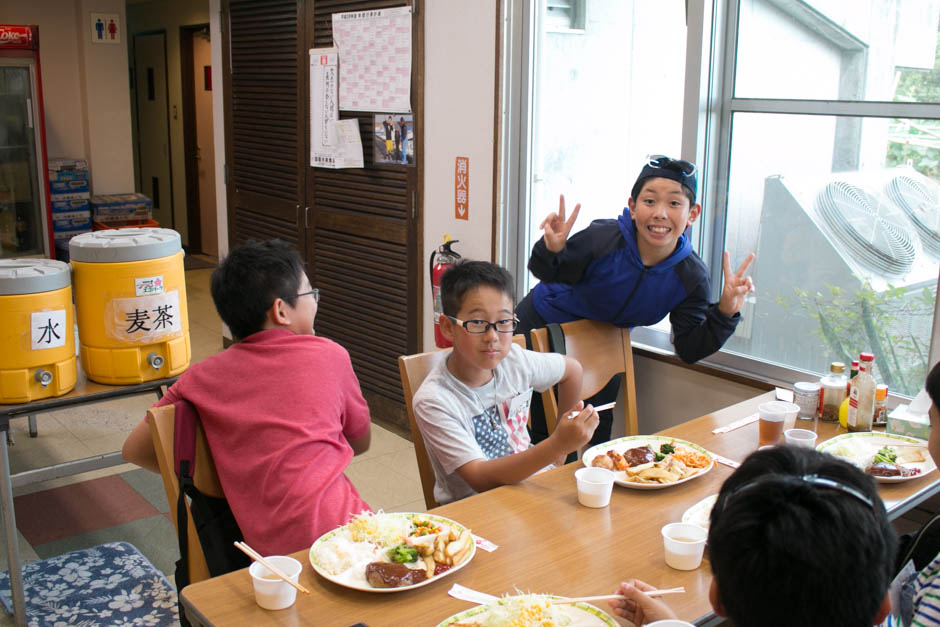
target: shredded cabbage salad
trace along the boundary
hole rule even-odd
[[[570,624],[572,620],[559,606],[553,605],[548,596],[535,594],[521,594],[523,595],[507,596],[488,606],[488,610],[482,618],[484,627],[562,627]]]

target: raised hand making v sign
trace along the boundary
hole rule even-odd
[[[566,220],[565,197],[561,195],[559,201],[559,208],[558,213],[551,213],[544,219],[539,228],[545,232],[543,237],[546,248],[553,253],[558,253],[562,251],[565,245],[567,239],[580,211],[581,205],[577,204],[571,214],[570,218]]]
[[[754,290],[753,280],[744,274],[755,256],[751,254],[734,273],[727,252],[724,258],[724,286],[718,303],[712,303],[708,268],[693,250],[688,230],[702,212],[696,201],[696,166],[687,161],[656,155],[648,158],[632,189],[625,211],[615,219],[596,220],[584,229],[572,235],[580,204],[567,215],[564,196],[560,196],[558,209],[542,221],[543,236],[535,243],[527,268],[541,281],[514,309],[520,321],[516,331],[521,333],[553,323],[562,323],[580,319],[591,319],[629,328],[654,325],[669,314],[676,355],[690,364],[718,351],[735,330],[747,293]],[[591,443],[605,442],[610,436],[610,419],[601,411],[601,422]],[[532,410],[533,443],[545,437],[541,411]],[[604,392],[588,400],[597,406],[614,398]],[[615,396],[619,380],[608,386]]]
[[[755,257],[755,253],[750,253],[734,274],[732,272],[729,253],[725,250],[723,257],[724,283],[719,303],[719,310],[726,316],[731,317],[738,313],[743,306],[747,293],[755,291],[753,280],[750,276],[742,276]]]

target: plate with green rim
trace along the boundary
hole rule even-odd
[[[649,446],[654,452],[658,452],[663,444],[671,443],[683,446],[703,455],[708,458],[709,464],[694,474],[674,482],[662,483],[644,483],[633,481],[628,481],[624,471],[616,472],[615,484],[633,489],[650,490],[667,488],[690,481],[702,476],[711,470],[715,463],[711,454],[704,448],[698,445],[682,439],[673,437],[653,435],[626,436],[593,446],[584,452],[581,463],[589,467],[595,457],[606,454],[610,449],[622,454],[624,451],[634,448]]]
[[[316,540],[309,550],[308,559],[312,567],[321,577],[339,585],[352,589],[371,592],[384,593],[400,592],[427,585],[456,572],[468,564],[475,557],[476,548],[475,541],[471,540],[469,554],[458,564],[439,574],[412,585],[387,588],[380,588],[374,587],[364,580],[364,576],[360,579],[357,573],[349,572],[356,568],[362,568],[364,573],[365,563],[357,564],[338,574],[331,573],[318,557],[317,551],[338,534],[348,529],[350,522],[326,533]],[[378,512],[374,516],[384,516],[407,520],[421,519],[452,527],[458,535],[466,529],[464,525],[445,517],[427,513],[411,512]],[[382,550],[389,549],[396,545],[380,546]]]
[[[876,481],[883,483],[896,483],[919,479],[935,470],[936,466],[928,450],[928,442],[918,438],[882,432],[872,432],[858,432],[841,434],[819,444],[816,450],[837,456],[855,465],[863,470],[870,458],[876,451],[884,446],[903,445],[905,449],[920,449],[924,461],[919,462],[903,463],[902,466],[919,469],[920,473],[904,477],[900,476],[888,477],[872,475]],[[868,444],[867,448],[859,446],[863,442]]]

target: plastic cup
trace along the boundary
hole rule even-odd
[[[777,401],[770,401],[759,405],[759,446],[769,445],[773,445],[778,443],[782,436],[784,428],[784,424],[788,414],[792,410],[789,406],[794,404]]]
[[[811,430],[796,428],[785,430],[784,435],[786,444],[797,447],[814,448],[816,442],[817,434]]]
[[[796,427],[796,422],[801,407],[795,403],[793,403],[782,401],[778,401],[781,405],[786,406],[784,422],[784,430],[791,429]]]
[[[585,467],[575,471],[575,477],[577,482],[578,498],[580,504],[592,508],[602,508],[609,505],[615,476],[613,472],[607,469],[598,467]]]
[[[249,568],[252,579],[256,602],[264,609],[273,610],[285,609],[294,604],[297,592],[296,588],[284,581],[259,562],[253,562]],[[281,570],[295,582],[297,582],[302,568],[301,562],[286,556],[271,556],[264,558]]]
[[[652,623],[647,623],[645,627],[694,627],[695,624],[684,621],[676,619],[666,619],[664,620],[656,621]]]
[[[708,531],[697,525],[686,523],[670,523],[661,528],[664,541],[665,561],[668,566],[678,570],[694,570],[700,566],[707,538]]]

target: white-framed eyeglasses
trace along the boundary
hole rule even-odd
[[[464,321],[452,316],[445,316],[455,323],[463,327],[468,333],[475,334],[483,334],[488,332],[491,327],[495,329],[498,333],[512,333],[515,329],[518,323],[518,319],[514,314],[512,318],[492,322],[477,319]]]

